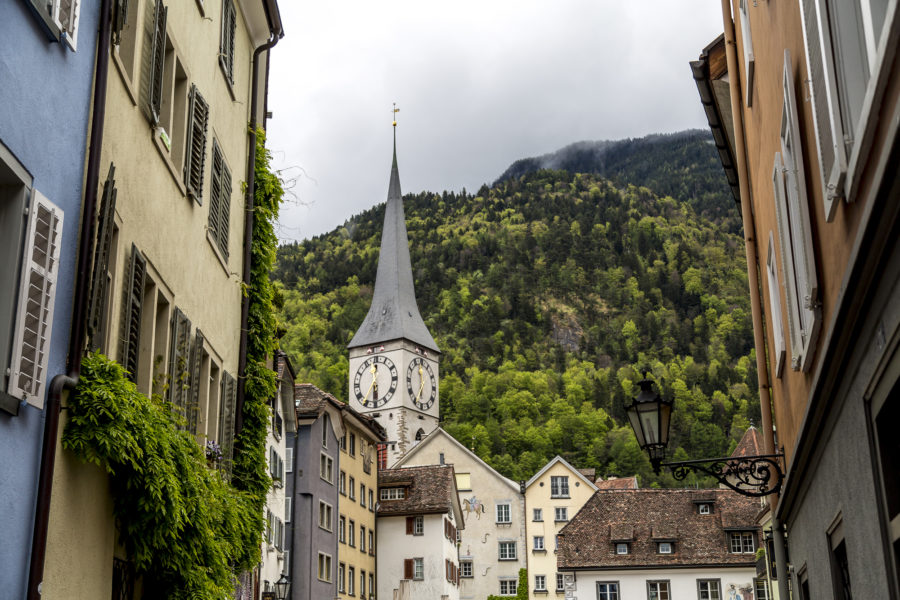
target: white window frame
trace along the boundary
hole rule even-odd
[[[320,456],[320,478],[325,481],[333,485],[334,481],[334,477],[333,458],[324,452]]]
[[[414,516],[413,525],[413,535],[420,536],[424,534],[424,516],[420,515]]]
[[[546,575],[537,574],[535,575],[534,590],[536,592],[547,592],[546,583]]]
[[[293,470],[293,448],[285,448],[285,466],[284,468],[286,473],[291,473]]]
[[[568,511],[567,507],[554,507],[554,522],[566,522],[569,520],[568,515]]]
[[[750,0],[739,0],[739,17],[742,41],[742,49],[745,79],[744,83],[745,95],[745,103],[747,107],[752,107],[752,95],[755,72],[755,58],[753,48],[751,29],[749,15],[749,5]]]
[[[292,502],[292,498],[288,495],[285,499],[285,522],[288,523],[291,521],[292,505],[291,507]]]
[[[543,520],[542,508],[534,508],[533,511],[533,521],[536,522],[542,522]]]
[[[774,234],[770,229],[769,236],[766,266],[768,286],[769,303],[773,341],[773,349],[774,373],[777,379],[781,377],[786,356],[785,337],[782,316],[782,309],[780,291],[780,285],[777,273]],[[700,504],[700,514],[709,514],[709,504]],[[705,507],[707,512],[702,512]]]
[[[722,600],[722,594],[721,583],[719,579],[698,579],[697,582],[698,596],[698,600]]]
[[[656,580],[647,582],[648,596],[648,600],[671,600],[671,588],[669,580]]]
[[[783,275],[788,308],[787,312],[791,346],[791,369],[807,372],[811,369],[815,346],[821,325],[821,313],[819,301],[819,289],[816,271],[802,157],[801,140],[798,127],[798,114],[793,82],[794,82],[789,50],[785,49],[784,57],[783,88],[784,93],[781,128],[781,153],[776,153],[773,171],[773,180]]]
[[[564,591],[564,574],[556,572],[556,592],[558,593]]]
[[[657,554],[673,554],[674,550],[672,542],[657,542]]]
[[[386,488],[380,488],[380,499],[384,501],[387,500],[399,500],[405,498],[405,488],[401,487],[390,487]]]
[[[709,503],[700,503],[698,506],[698,514],[703,515],[707,515],[711,514],[711,508]],[[770,240],[771,238],[771,231],[770,233]],[[783,338],[783,332],[782,334],[782,340]],[[780,315],[779,318],[780,320]]]
[[[470,578],[474,577],[473,572],[474,572],[472,559],[460,559],[459,563],[460,571],[460,578]]]
[[[424,557],[414,557],[413,560],[413,580],[424,580]]]
[[[625,542],[617,542],[615,549],[617,555],[626,555],[630,553],[629,543]]]
[[[514,596],[517,594],[517,590],[518,580],[516,579],[507,578],[507,579],[499,579],[500,589],[500,596]]]
[[[80,18],[81,0],[69,0],[65,3],[64,0],[52,0],[50,7],[50,16],[54,25],[60,30],[60,41],[64,41],[72,51],[77,51],[77,41],[80,22]],[[66,8],[63,4],[67,4]],[[64,9],[68,8],[68,12]]]
[[[507,502],[502,503],[497,503],[495,508],[496,522],[498,524],[511,524],[511,504]]]
[[[598,600],[620,600],[619,589],[619,581],[598,581],[596,584],[596,592]]]
[[[343,515],[339,515],[338,524],[338,540],[342,543],[346,543],[346,517]]]
[[[537,551],[542,551],[546,550],[544,542],[544,536],[533,536],[533,549]]]
[[[332,532],[333,530],[333,506],[325,501],[321,500],[319,502],[319,515],[318,524],[319,528]]]
[[[328,583],[332,583],[332,555],[318,551],[317,574],[317,578],[321,581]]]
[[[765,578],[754,578],[753,580],[755,600],[771,600],[771,594],[769,589],[768,580]]]
[[[338,590],[341,594],[345,592],[346,570],[346,566],[344,562],[339,562],[338,569]]]
[[[502,540],[498,542],[498,560],[503,561],[508,561],[517,560],[517,545],[515,540]]]
[[[354,565],[348,565],[347,578],[348,583],[347,586],[347,595],[355,595],[355,582],[356,570]]]
[[[551,476],[551,498],[570,498],[568,476]]]

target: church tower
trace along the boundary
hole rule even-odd
[[[416,302],[397,162],[395,120],[393,158],[375,286],[371,306],[362,324],[349,344],[349,404],[355,409],[374,418],[385,428],[389,442],[388,465],[392,464],[439,425],[439,350],[420,314]]]

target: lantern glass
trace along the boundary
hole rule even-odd
[[[276,596],[278,600],[284,600],[288,597],[288,593],[290,586],[290,580],[284,573],[280,578],[275,584]]]
[[[672,401],[664,399],[652,391],[652,382],[645,379],[640,382],[641,392],[626,409],[628,417],[640,447],[651,452],[651,458],[663,459],[668,436],[671,419]]]

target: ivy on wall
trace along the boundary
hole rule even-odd
[[[528,600],[528,580],[527,569],[521,568],[519,572],[517,588],[517,592],[515,596],[516,600]],[[508,600],[510,596],[489,595],[486,600]]]

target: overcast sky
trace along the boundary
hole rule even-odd
[[[579,140],[619,139],[707,126],[688,64],[722,31],[720,0],[462,0],[446,1],[280,0],[286,35],[274,49],[270,76],[268,145],[274,154],[274,165],[290,183],[293,201],[282,209],[280,237],[283,241],[301,240],[333,229],[353,215],[386,200],[391,156],[391,103],[398,103],[398,160],[403,192],[458,190],[476,191],[484,183],[492,183],[514,160],[549,152]]]

